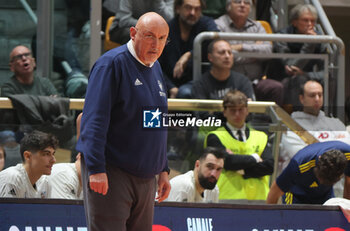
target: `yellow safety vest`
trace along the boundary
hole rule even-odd
[[[241,174],[240,174],[235,171],[223,170],[217,183],[220,192],[219,197],[220,200],[240,199],[255,200],[266,200],[269,189],[269,176],[266,176],[258,178],[252,178],[244,179]],[[244,155],[249,155],[255,153],[259,154],[261,156],[264,150],[267,143],[267,135],[264,133],[250,128],[250,134],[248,139],[244,142],[239,141],[233,138],[230,134],[224,127],[221,127],[216,130],[209,133],[210,134],[215,134],[219,139],[224,146],[229,149],[234,153]],[[205,140],[204,146],[207,146],[207,136]]]

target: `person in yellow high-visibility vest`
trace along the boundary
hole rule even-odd
[[[228,92],[224,97],[223,102],[224,109],[223,114],[227,121],[224,125],[216,130],[209,133],[205,139],[204,146],[225,147],[230,154],[226,157],[223,171],[217,183],[220,192],[219,196],[219,200],[266,200],[269,189],[269,176],[273,171],[274,160],[272,156],[271,148],[267,144],[268,139],[267,135],[263,132],[255,130],[245,122],[248,115],[248,100],[245,94],[237,90],[233,90]]]

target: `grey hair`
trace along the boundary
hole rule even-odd
[[[316,9],[313,5],[309,4],[299,4],[297,5],[291,9],[289,17],[291,23],[292,22],[298,19],[302,13],[306,12],[310,12],[315,18],[317,21],[318,17],[318,14]]]
[[[230,5],[233,0],[226,0],[226,10],[227,12],[231,10],[231,6]],[[252,0],[248,0],[250,1],[250,5],[252,5]]]

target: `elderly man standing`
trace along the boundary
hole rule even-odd
[[[282,103],[283,91],[283,87],[280,82],[270,79],[263,79],[264,73],[263,63],[259,60],[252,58],[245,58],[239,57],[235,59],[235,63],[233,67],[234,70],[243,74],[249,78],[254,84],[256,96],[257,100],[275,101],[281,105]],[[252,0],[227,0],[226,9],[227,13],[215,20],[215,22],[221,32],[254,33],[265,34],[267,33],[260,23],[250,19],[248,17],[251,10]],[[259,41],[244,41],[230,40],[231,46],[234,52],[247,52],[270,53],[272,52],[272,44],[266,40],[265,42]]]
[[[135,26],[130,28],[130,34],[131,40],[126,44],[107,52],[97,60],[91,71],[89,81],[81,123],[81,131],[76,150],[81,151],[84,200],[87,218],[88,230],[93,231],[108,230],[151,231],[153,222],[155,191],[158,183],[158,195],[156,199],[160,202],[167,198],[170,190],[170,185],[168,177],[169,171],[166,154],[167,138],[167,130],[142,128],[144,112],[152,106],[154,119],[160,114],[159,109],[167,113],[167,100],[161,68],[157,60],[163,50],[167,40],[169,29],[166,21],[158,13],[150,12],[141,16]],[[159,175],[156,181],[155,175]]]

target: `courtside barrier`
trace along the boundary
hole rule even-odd
[[[336,206],[306,205],[258,205],[218,204],[163,202],[155,206],[154,226],[153,231],[329,231],[327,230],[339,231],[350,230],[350,225],[345,218],[340,209]],[[82,201],[68,200],[13,199],[9,198],[2,198],[0,201],[0,231],[87,231],[83,206]]]

